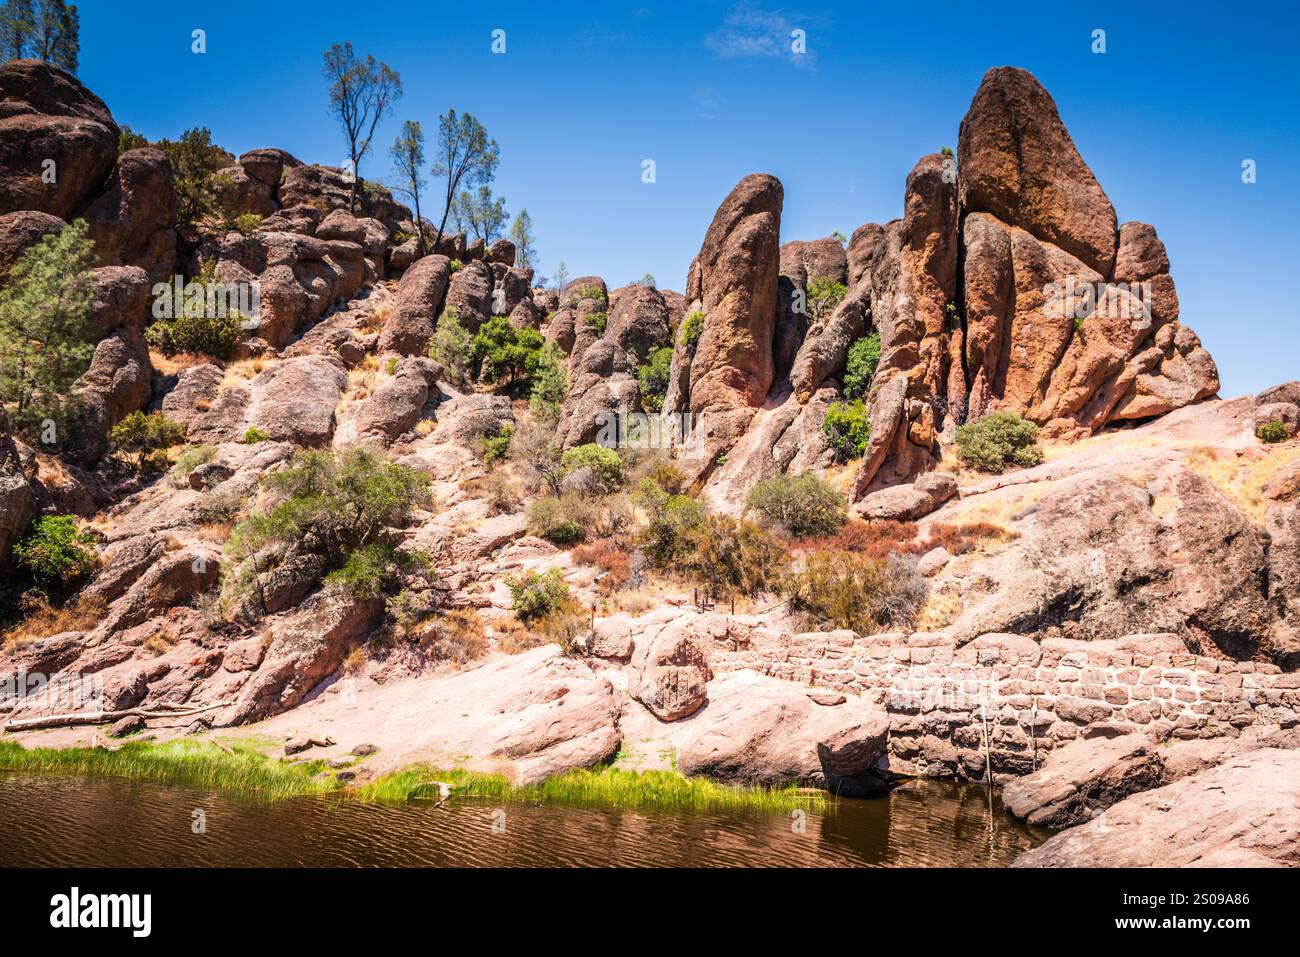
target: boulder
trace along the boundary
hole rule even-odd
[[[273,186],[249,175],[241,164],[217,170],[212,177],[213,189],[218,204],[222,210],[233,216],[256,215],[265,218],[276,214],[280,207],[275,198],[275,190]]]
[[[101,264],[108,266],[132,266],[144,268],[152,282],[169,282],[176,269],[176,204],[173,171],[167,156],[157,149],[143,148],[130,150],[120,155],[107,187],[79,216],[88,222],[88,235],[95,245],[95,251]]]
[[[912,484],[895,486],[870,493],[852,507],[854,514],[866,520],[878,519],[885,520],[891,519],[905,521],[918,519],[930,513],[957,494],[957,480],[951,473],[931,472],[918,477]]]
[[[1300,430],[1300,405],[1289,402],[1272,402],[1259,404],[1256,409],[1254,419],[1254,424],[1256,431],[1262,425],[1269,422],[1280,422],[1284,427],[1288,436],[1293,438]]]
[[[393,373],[382,381],[371,396],[362,405],[356,419],[356,436],[363,441],[368,437],[378,438],[386,445],[410,430],[422,419],[435,382],[436,364],[428,358],[412,357],[399,361]]]
[[[282,360],[257,376],[249,386],[250,399],[243,426],[260,428],[273,440],[291,442],[295,445],[317,447],[327,444],[334,427],[334,412],[347,381],[347,372],[339,361],[331,357],[307,356]]]
[[[58,234],[66,225],[63,220],[49,214],[33,210],[21,210],[0,216],[0,280],[4,279],[26,250],[38,243],[44,235]]]
[[[511,240],[504,238],[499,238],[492,243],[487,257],[490,262],[503,264],[508,267],[514,267],[516,260],[516,246]]]
[[[273,189],[278,189],[287,171],[303,165],[300,161],[284,150],[273,148],[262,148],[249,151],[239,156],[239,164],[247,175],[262,182]]]
[[[0,198],[0,216],[20,210],[37,210],[70,222],[104,184],[117,158],[118,128],[105,104],[69,73],[42,60],[12,60],[0,68]],[[54,176],[49,178],[46,160],[53,163]]]
[[[394,294],[389,315],[380,333],[379,347],[380,353],[396,353],[400,355],[425,355],[436,327],[436,322],[451,276],[449,261],[444,255],[430,255],[421,259],[404,272]]]
[[[1267,389],[1259,393],[1256,397],[1256,403],[1262,405],[1277,402],[1283,402],[1300,405],[1300,381],[1290,381]]]
[[[629,693],[662,721],[673,721],[687,716],[702,708],[708,696],[707,683],[713,676],[709,666],[710,644],[709,637],[693,631],[688,623],[677,623],[665,629],[634,651],[628,687]]]
[[[883,710],[856,696],[843,696],[843,703],[828,706],[811,700],[805,687],[742,669],[722,675],[710,684],[707,705],[682,722],[671,738],[677,749],[677,766],[686,775],[703,775],[729,782],[772,785],[794,783],[825,788],[846,797],[877,796],[888,788],[888,775],[878,768],[887,748],[889,721]]]
[[[490,268],[481,262],[468,262],[451,276],[450,285],[447,290],[444,309],[455,308],[461,325],[471,332],[476,332],[492,315],[493,276]]]
[[[1003,804],[1011,813],[1033,825],[1062,828],[1087,822],[1101,812],[1132,794],[1158,787],[1165,783],[1166,775],[1159,748],[1150,738],[1140,734],[1127,734],[1116,737],[1080,738],[1052,751],[1039,769],[1028,775],[1013,779],[1004,785]]]
[[[966,212],[989,212],[1004,222],[1016,224],[1070,254],[1101,275],[1108,276],[1115,261],[1118,221],[1110,201],[1076,148],[1048,91],[1027,71],[1007,66],[988,70],[959,129],[958,166],[962,209]]]
[[[217,725],[228,726],[264,718],[296,706],[322,680],[334,672],[342,663],[350,647],[377,623],[383,604],[380,599],[357,599],[343,592],[324,590],[313,594],[295,609],[267,622],[266,631],[272,636],[263,661],[231,707],[218,713]]]
[[[188,427],[210,407],[225,376],[224,371],[216,365],[205,363],[186,367],[177,372],[173,382],[162,397],[161,410],[167,417]]]
[[[91,273],[89,287],[91,301],[89,320],[92,339],[101,340],[120,328],[128,328],[139,334],[151,320],[151,278],[144,269],[136,266],[110,266],[94,269]]]
[[[1124,799],[1090,821],[1057,835],[1039,847],[1016,858],[1013,867],[1266,867],[1294,865],[1296,836],[1300,829],[1300,751],[1263,748],[1229,759],[1221,765]]]
[[[319,224],[316,229],[316,236],[321,239],[328,240],[342,240],[362,245],[366,239],[366,228],[358,219],[344,209],[335,209],[326,216]]]

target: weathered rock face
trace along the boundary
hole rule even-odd
[[[0,407],[0,561],[7,561],[13,544],[22,535],[35,511],[36,503],[27,479],[23,471],[14,443],[10,434],[8,421],[3,409]]]
[[[1214,394],[1218,388],[1217,369],[1192,332],[1178,324],[1178,302],[1165,249],[1151,226],[1133,222],[1117,228],[1114,210],[1072,143],[1047,92],[1026,71],[1003,68],[988,73],[963,123],[959,144],[967,371],[970,381],[970,418],[1001,408],[1014,410],[1045,427],[1047,435],[1087,435],[1113,420],[1152,417]]]
[[[745,670],[724,674],[709,684],[707,705],[682,723],[681,733],[674,735],[678,766],[685,774],[701,774],[727,781],[773,785],[795,782],[810,786],[821,786],[848,797],[873,796],[887,789],[886,776],[875,769],[887,746],[889,722],[882,710],[857,697],[818,698],[843,701],[831,706],[816,703],[806,688]]]
[[[194,442],[231,442],[239,440],[249,428],[257,428],[275,440],[291,442],[299,446],[317,447],[327,444],[333,434],[335,410],[347,381],[347,374],[341,362],[334,357],[305,356],[286,359],[262,372],[245,386],[234,386],[218,393],[208,409],[192,417],[187,436]]]
[[[334,672],[342,662],[350,645],[368,631],[377,621],[383,603],[377,599],[361,600],[327,590],[316,593],[272,628],[273,637],[262,664],[242,690],[235,704],[219,714],[218,724],[233,725],[269,716],[294,707],[322,680]]]
[[[665,629],[648,642],[635,649],[632,659],[629,693],[644,704],[655,716],[665,721],[673,721],[691,715],[703,706],[708,696],[707,683],[713,677],[709,665],[709,639],[690,628],[689,624],[677,624]]]
[[[119,130],[106,105],[70,74],[41,60],[13,60],[0,68],[0,171],[0,215],[20,210],[38,210],[68,221],[104,183],[116,159]],[[53,161],[54,177],[49,176],[46,161]]]
[[[26,250],[39,242],[43,236],[57,233],[66,225],[62,220],[49,214],[31,210],[23,210],[0,216],[0,280],[4,279]]]
[[[381,331],[379,345],[380,352],[404,355],[425,355],[436,326],[436,321],[451,274],[449,261],[445,256],[431,255],[420,259],[404,273],[397,287],[389,317]]]
[[[1041,768],[1031,774],[1011,780],[1003,788],[1003,803],[1011,813],[1034,825],[1062,828],[1087,822],[1101,812],[1132,794],[1158,787],[1165,783],[1166,775],[1160,751],[1155,742],[1141,734],[1127,734],[1114,737],[1081,738],[1051,752]]]
[[[455,308],[461,325],[471,332],[476,332],[492,315],[493,276],[490,268],[481,262],[472,261],[452,275],[446,295],[445,309]]]
[[[1220,765],[1162,787],[1129,797],[1089,822],[1067,830],[1015,860],[1013,867],[1082,867],[1249,867],[1294,866],[1296,859],[1296,834],[1300,829],[1300,751],[1265,748],[1243,754]]]
[[[959,130],[962,207],[969,212],[988,211],[1002,221],[1015,224],[1076,257],[1098,273],[1109,276],[1115,258],[1117,221],[1113,207],[1074,145],[1049,94],[1035,78],[1025,70],[1005,67],[988,71]]]
[[[855,498],[877,487],[893,484],[932,468],[939,461],[939,433],[962,419],[966,390],[959,359],[963,332],[952,320],[958,255],[956,191],[948,165],[939,154],[923,157],[908,176],[904,218],[887,225],[871,274],[871,320],[881,337],[881,358],[870,393],[872,433],[855,483]]]
[[[575,322],[577,334],[571,351],[568,394],[561,410],[557,434],[558,443],[565,448],[595,440],[605,420],[602,416],[617,415],[622,411],[641,412],[642,404],[636,376],[637,365],[648,361],[651,354],[669,344],[668,308],[662,296],[654,288],[634,284],[615,291],[610,297],[604,331],[598,335],[596,328],[585,320],[585,314],[580,307]],[[581,302],[599,303],[599,299],[588,299]]]
[[[106,189],[80,214],[88,223],[88,236],[94,243],[99,261],[106,266],[130,266],[142,268],[153,282],[169,282],[176,268],[176,206],[173,171],[167,156],[155,148],[128,150],[120,156]]]
[[[668,410],[698,413],[705,419],[703,446],[683,458],[688,477],[703,477],[747,429],[755,409],[764,402],[774,378],[773,341],[777,311],[780,221],[784,189],[775,177],[751,173],[734,188],[717,211],[689,274],[685,298],[705,314],[700,338],[692,348],[679,341],[676,349],[685,353],[690,350],[686,395],[672,395],[675,406]]]
[[[215,258],[218,278],[227,283],[260,282],[261,306],[257,335],[274,347],[283,346],[308,323],[318,319],[334,302],[357,293],[366,278],[364,251],[360,245],[342,240],[323,240],[297,233],[260,230],[250,237],[234,233],[212,238],[201,245],[193,258],[192,267],[196,273],[201,263]]]
[[[1211,482],[1189,469],[1177,467],[1160,476],[1149,488],[1135,486],[1119,475],[1091,474],[1059,480],[1020,526],[1022,538],[983,565],[985,596],[973,601],[951,627],[959,643],[988,632],[1057,633],[1070,638],[1107,639],[1138,631],[1176,633],[1200,653],[1244,660],[1278,651],[1271,643],[1264,549],[1251,523]],[[1156,495],[1163,500],[1159,512],[1152,506]]]
[[[391,376],[385,379],[361,407],[356,420],[357,439],[380,438],[386,445],[408,431],[422,418],[434,384],[436,364],[428,358],[412,357],[399,362]]]
[[[77,426],[72,437],[80,460],[84,465],[94,465],[106,449],[109,430],[129,414],[144,407],[150,399],[152,369],[147,348],[137,326],[127,326],[101,340],[95,350],[90,366],[73,387],[80,400]]]

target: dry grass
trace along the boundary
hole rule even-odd
[[[221,384],[221,388],[240,384],[243,381],[251,380],[269,367],[271,360],[265,357],[254,357],[233,362],[225,368],[225,377]]]
[[[421,640],[421,647],[438,659],[463,664],[484,656],[489,649],[485,626],[477,610],[470,608],[449,609],[436,617]]]
[[[164,627],[148,636],[142,643],[142,649],[156,656],[164,654],[177,644],[181,638],[170,628]]]
[[[213,358],[194,353],[181,353],[169,357],[154,349],[149,349],[149,355],[152,367],[164,376],[173,375],[184,369],[198,365],[213,363]]]
[[[1263,495],[1263,490],[1278,470],[1300,458],[1300,446],[1267,447],[1246,450],[1239,454],[1202,445],[1194,448],[1186,459],[1188,467],[1210,481],[1257,524],[1262,524],[1270,503]]]
[[[391,304],[385,303],[376,307],[371,313],[367,314],[358,328],[363,335],[379,332],[386,323],[391,314]]]
[[[0,640],[0,646],[7,652],[23,648],[43,638],[66,632],[82,632],[90,630],[105,617],[107,606],[102,598],[87,596],[81,596],[60,607],[53,606],[46,597],[36,592],[24,597],[22,604],[23,618],[4,632]]]
[[[946,627],[956,620],[963,610],[963,606],[960,596],[955,592],[931,591],[917,614],[916,631],[935,631]]]

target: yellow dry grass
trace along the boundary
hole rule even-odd
[[[34,595],[24,601],[23,618],[0,635],[0,647],[9,652],[25,647],[40,639],[65,632],[88,631],[100,622],[106,613],[107,605],[100,597],[82,596],[60,607],[52,606],[44,596]]]
[[[917,616],[916,631],[934,631],[947,627],[962,613],[963,607],[960,596],[954,592],[931,592],[927,597]]]
[[[1262,524],[1270,503],[1263,497],[1263,490],[1279,470],[1300,458],[1300,444],[1246,449],[1239,453],[1201,445],[1194,447],[1186,459],[1188,467],[1210,481],[1257,524]]]

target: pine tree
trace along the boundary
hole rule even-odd
[[[85,221],[79,219],[56,234],[45,235],[39,243],[26,251],[14,267],[0,292],[0,400],[12,407],[16,426],[29,431],[44,417],[60,409],[74,382],[85,371],[94,352],[88,324],[91,300],[89,280],[95,260]]]
[[[510,239],[514,243],[516,252],[515,265],[520,268],[535,268],[536,251],[532,220],[526,208],[518,213],[510,229]]]
[[[7,0],[0,9],[0,50],[6,59],[34,58],[44,60],[72,73],[77,71],[79,59],[79,15],[75,5],[69,6],[61,0]]]

